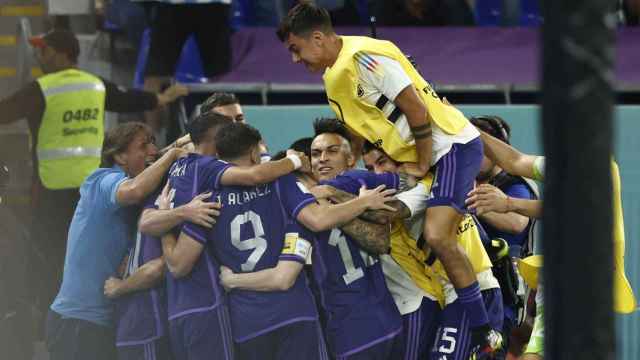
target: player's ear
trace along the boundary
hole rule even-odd
[[[126,152],[122,152],[114,155],[114,161],[117,165],[122,166],[126,166],[128,159]]]
[[[347,163],[349,167],[349,168],[353,168],[355,165],[355,161],[356,163],[355,157],[351,151],[350,150],[347,154]]]
[[[322,31],[316,30],[312,32],[310,38],[313,43],[314,41],[314,44],[319,45],[323,42],[326,36]]]

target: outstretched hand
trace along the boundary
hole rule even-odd
[[[465,202],[469,209],[475,209],[477,215],[482,215],[489,212],[504,213],[509,212],[509,199],[507,195],[498,188],[492,185],[486,184],[482,184],[477,187],[467,194],[468,197]]]
[[[364,186],[361,187],[359,193],[359,198],[363,198],[366,200],[367,208],[373,210],[381,210],[396,211],[396,209],[391,206],[385,204],[390,201],[395,200],[394,194],[396,193],[396,189],[385,189],[385,185],[381,185],[373,189],[368,189]]]

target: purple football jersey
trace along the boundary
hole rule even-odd
[[[220,305],[224,302],[224,292],[219,283],[219,264],[212,255],[207,241],[203,241],[205,248],[201,255],[194,265],[190,274],[180,279],[175,278],[171,273],[167,271],[167,291],[169,320],[191,313],[211,310]],[[205,191],[209,184],[219,181],[219,177],[230,164],[211,157],[194,154],[189,155],[174,162],[169,172],[170,192],[173,197],[172,207],[178,207],[191,201],[193,197]],[[186,223],[173,229],[177,237]]]
[[[117,327],[116,332],[116,345],[121,346],[143,344],[157,339],[167,334],[167,316],[166,291],[164,282],[153,288],[133,293],[120,298],[116,302]],[[124,278],[129,276],[146,263],[162,256],[162,249],[160,239],[138,233],[135,244],[130,248],[127,266],[125,270]],[[154,207],[154,203],[158,194],[157,193],[150,196],[145,202],[145,208]]]
[[[321,303],[328,315],[326,332],[331,351],[337,356],[348,356],[368,349],[399,334],[402,329],[401,317],[386,284],[382,268],[377,256],[370,255],[360,249],[356,242],[338,228],[315,234],[313,257],[313,272],[319,288]],[[354,170],[345,173],[330,181],[322,182],[356,195],[362,185],[373,188],[383,184],[390,188],[398,187],[397,175],[389,173],[378,175],[366,171]]]
[[[275,267],[280,259],[300,261],[282,253],[286,233],[298,233],[297,225],[291,228],[291,219],[295,219],[301,209],[315,201],[314,197],[299,190],[294,175],[286,175],[273,182],[253,187],[213,185],[214,196],[222,203],[222,210],[215,226],[211,230],[191,224],[185,224],[183,231],[198,240],[212,242],[212,250],[218,260],[235,272],[253,272]],[[301,273],[294,285],[288,291],[266,292],[235,290],[228,294],[228,301],[234,337],[235,342],[243,342],[297,321],[317,321],[317,311],[304,274]]]

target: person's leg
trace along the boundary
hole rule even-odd
[[[442,312],[439,302],[424,298],[420,310],[420,322],[421,322],[418,346],[418,355],[417,359],[428,359],[430,353],[433,346],[438,328],[440,324],[440,320]]]
[[[322,334],[319,330],[319,323],[316,321],[301,321],[283,327],[273,331],[276,339],[277,353],[276,360],[295,360],[299,359],[320,360],[324,360],[328,358]]]
[[[114,329],[105,326],[101,326],[87,321],[79,320],[78,325],[78,348],[77,359],[113,360],[117,357],[117,353],[115,345],[115,336]]]
[[[200,54],[203,67],[204,75],[209,78],[223,74],[229,71],[231,67],[231,31],[229,23],[230,5],[213,3],[215,4],[205,4],[193,5],[195,11],[192,15],[193,22],[194,36],[197,43]]]
[[[277,342],[277,336],[275,339],[272,333],[268,333],[251,339],[250,339],[240,343],[235,342],[236,358],[239,360],[275,360],[276,358],[274,352]]]
[[[183,324],[184,318],[177,318],[179,319],[174,319],[169,322],[169,341],[171,345],[172,354],[176,360],[188,360],[188,353],[185,341],[184,340],[183,328],[184,328]]]
[[[118,346],[117,349],[117,360],[153,360],[148,357],[148,352],[147,348],[148,348],[147,344],[139,344],[141,345]]]
[[[340,356],[336,357],[336,360],[396,360],[401,358],[403,352],[402,349],[405,343],[404,337],[400,334],[397,334],[396,336],[376,344],[356,353],[345,356]]]
[[[164,85],[168,84],[175,73],[176,66],[184,44],[189,34],[189,20],[185,18],[183,5],[157,3],[151,12],[150,27],[150,38],[149,51],[145,71],[144,90],[159,93]],[[145,120],[152,128],[161,147],[166,143],[163,131],[168,120],[168,112],[164,109],[158,108],[145,113]]]
[[[481,139],[475,139],[466,144],[454,144],[449,152],[438,161],[432,192],[432,198],[428,201],[425,224],[425,236],[426,242],[434,251],[443,265],[451,282],[456,290],[459,304],[466,310],[470,327],[473,333],[471,341],[475,351],[492,352],[492,348],[488,339],[493,335],[492,331],[473,267],[463,250],[458,246],[457,239],[458,224],[466,210],[465,200],[474,185],[476,176],[479,170],[483,155]]]
[[[441,316],[441,320],[434,341],[430,357],[431,360],[439,360],[443,358],[455,360],[467,360],[469,357],[470,331],[469,326],[469,320],[465,310],[458,300],[444,307]]]
[[[47,317],[45,334],[46,338],[46,346],[49,353],[49,360],[74,360],[78,358],[76,356],[78,344],[76,320],[72,319],[64,319],[58,314],[50,310]]]
[[[216,354],[216,358],[222,360],[234,360],[234,349],[229,319],[225,306],[220,306],[213,310],[184,316],[184,329],[183,333],[187,354],[187,359],[192,360],[205,359],[210,358],[212,354]]]
[[[50,310],[47,322],[46,344],[50,355],[50,360],[82,360],[86,359],[105,360],[112,360],[116,358],[115,339],[115,335],[112,328],[102,326],[86,321],[77,319],[63,318],[58,314]]]
[[[536,295],[536,316],[535,316],[533,329],[527,346],[524,352],[522,359],[531,360],[541,360],[544,356],[544,318],[543,295],[542,285],[539,284]]]

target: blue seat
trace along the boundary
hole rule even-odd
[[[177,64],[174,76],[177,81],[185,83],[206,82],[203,69],[202,63],[197,44],[193,36],[190,36],[185,43]],[[144,81],[145,69],[148,57],[150,42],[150,30],[146,29],[142,36],[134,76],[133,87],[140,89],[143,87]]]
[[[543,21],[542,14],[541,16],[540,1],[538,0],[520,0],[520,19],[519,24],[522,26],[538,26],[542,25]]]
[[[500,26],[502,23],[502,0],[476,0],[474,12],[476,23],[479,26]]]

